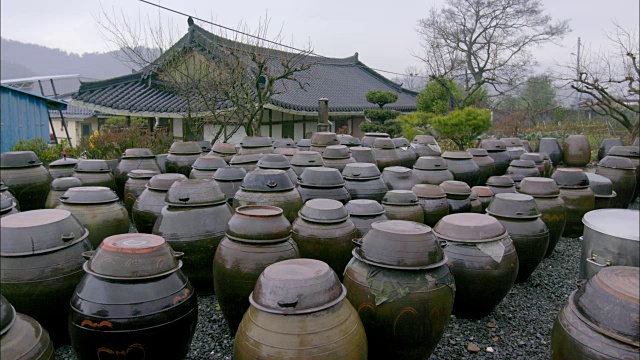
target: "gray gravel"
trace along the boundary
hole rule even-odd
[[[473,321],[452,317],[443,337],[434,353],[429,359],[550,359],[551,333],[552,327],[558,312],[566,302],[569,294],[576,288],[575,282],[577,278],[581,243],[579,239],[571,238],[562,238],[551,257],[544,260],[525,284],[516,284],[498,307],[486,318]],[[216,296],[200,296],[198,326],[187,359],[232,359],[233,339],[220,311],[216,309]],[[56,359],[77,359],[70,345],[56,349]],[[477,353],[471,353],[466,350],[469,343],[477,345],[481,350]],[[636,200],[629,208],[640,209],[640,201]],[[487,351],[488,346],[494,349],[492,353]]]

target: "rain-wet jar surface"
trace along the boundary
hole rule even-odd
[[[48,333],[35,319],[23,314],[17,313],[13,307],[4,296],[0,295],[0,358],[5,359],[21,359],[28,360],[32,359],[47,360],[55,360],[54,348]]]
[[[636,190],[636,183],[635,168],[630,160],[625,158],[614,156],[606,156],[597,164],[596,173],[609,179],[612,183],[612,189],[616,192],[617,196],[610,200],[610,206],[614,208],[620,208],[624,209],[628,208],[631,201]]]
[[[22,211],[25,211],[44,208],[51,181],[51,177],[49,173],[35,153],[31,151],[12,151],[0,153],[0,176],[5,184],[16,199]]]
[[[471,211],[471,202],[469,198],[471,194],[471,189],[466,183],[459,181],[452,180],[450,181],[446,181],[439,185],[442,189],[445,192],[449,208],[449,214],[462,213]]]
[[[50,209],[54,208],[60,204],[59,199],[67,190],[73,187],[78,187],[83,185],[80,179],[73,177],[60,177],[62,178],[57,178],[52,181],[50,190],[47,196],[47,199],[45,204],[45,208]]]
[[[412,221],[420,223],[424,223],[424,212],[422,206],[419,204],[417,195],[410,190],[390,190],[385,196],[382,202],[382,205],[386,211],[386,215],[389,220],[401,220]]]
[[[124,199],[123,201],[130,217],[132,217],[133,206],[135,202],[145,189],[147,184],[152,177],[160,173],[155,171],[149,170],[132,170],[129,174],[126,182],[124,188]]]
[[[566,210],[566,223],[563,232],[563,237],[570,237],[574,238],[582,235],[584,227],[582,221],[582,217],[588,212],[594,209],[595,205],[595,196],[593,192],[590,188],[588,178],[584,172],[578,168],[562,168],[557,170],[552,177],[555,181],[560,189],[560,198],[564,201]]]
[[[431,227],[435,226],[440,219],[449,214],[449,206],[446,197],[446,193],[440,186],[427,184],[417,184],[412,189],[418,198],[418,203],[422,207],[424,216],[424,223]]]
[[[381,202],[384,196],[388,190],[384,180],[382,180],[380,172],[376,165],[371,163],[354,163],[350,164],[347,164],[342,172],[342,174],[344,181],[344,185],[352,199],[367,199]]]
[[[132,148],[130,149],[126,149],[115,171],[115,179],[117,192],[121,199],[124,199],[124,187],[127,180],[129,172],[136,169],[153,171],[160,173],[160,169],[155,160],[155,156],[148,148]]]
[[[419,184],[425,184],[440,185],[443,181],[454,180],[454,175],[448,170],[448,166],[445,160],[438,156],[420,156],[414,165],[413,169]]]
[[[72,176],[79,178],[82,182],[83,186],[98,186],[107,187],[116,192],[116,187],[114,175],[112,173],[107,161],[105,160],[81,159],[76,165],[74,169],[74,175]]]
[[[348,202],[345,206],[349,214],[351,220],[355,225],[358,231],[357,237],[361,238],[370,230],[371,224],[378,221],[387,220],[384,207],[379,203],[373,200],[361,199],[356,199]]]
[[[168,173],[166,174],[159,174],[152,177],[148,182],[143,191],[134,203],[132,210],[132,219],[136,228],[139,233],[151,233],[154,225],[162,209],[165,205],[164,201],[166,193],[174,182],[178,180],[182,180],[187,178],[184,174]]]
[[[200,155],[201,153],[201,148],[196,142],[174,142],[169,149],[169,153],[165,161],[165,173],[180,173],[187,177],[188,177],[193,165]]]

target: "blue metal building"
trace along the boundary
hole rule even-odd
[[[8,151],[20,140],[27,140],[37,138],[43,138],[49,141],[50,135],[50,123],[49,110],[64,110],[68,107],[66,102],[42,96],[4,85],[0,85],[0,151],[4,152]]]

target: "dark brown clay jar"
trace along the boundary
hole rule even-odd
[[[512,241],[501,223],[491,216],[479,214],[455,214],[446,216],[434,227],[433,231],[443,246],[447,259],[447,264],[455,279],[456,291],[453,312],[458,317],[479,319],[489,315],[498,304],[502,301],[514,284],[519,268],[518,256]]]
[[[482,213],[486,212],[485,211],[493,200],[495,195],[491,189],[487,186],[476,186],[471,188],[472,191],[476,193],[480,202],[482,207],[481,212]]]
[[[515,160],[519,159],[521,155],[527,152],[521,139],[517,138],[502,138],[500,139],[506,146],[507,154],[509,154],[511,160]]]
[[[296,148],[300,151],[309,151],[309,150],[311,143],[311,139],[300,139],[296,144]]]
[[[237,208],[227,225],[226,234],[218,246],[213,261],[213,275],[216,297],[225,318],[233,334],[235,334],[244,314],[250,305],[249,298],[262,271],[268,266],[277,262],[300,257],[297,245],[291,238],[291,224],[283,215],[282,209],[277,207],[261,205],[249,205]]]
[[[292,170],[296,173],[297,177],[301,175],[305,168],[310,167],[320,167],[324,165],[324,162],[321,154],[315,151],[301,151],[294,155],[290,162]]]
[[[564,201],[566,210],[566,223],[562,236],[575,238],[581,236],[583,232],[584,226],[582,222],[582,217],[588,212],[593,210],[595,206],[595,196],[589,185],[587,176],[581,169],[575,168],[561,168],[556,171],[552,177],[558,185],[560,189],[560,198]]]
[[[211,179],[188,179],[174,182],[166,193],[165,200],[165,206],[158,217],[153,228],[152,233],[164,238],[171,248],[184,254],[182,270],[200,294],[213,294],[213,275],[211,271],[216,248],[224,235],[226,225],[232,215],[232,211],[226,200],[225,196],[215,182]]]
[[[604,268],[585,283],[581,281],[578,288],[570,295],[567,303],[561,310],[553,326],[551,344],[551,359],[557,360],[564,359],[637,359],[640,351],[640,338],[637,321],[638,317],[638,307],[640,303],[639,289],[640,274],[637,267],[619,266],[612,266]]]
[[[78,178],[72,177],[63,177],[54,179],[51,184],[51,188],[48,194],[45,206],[46,209],[51,209],[56,208],[56,206],[60,204],[59,199],[70,188],[82,186],[82,182]]]
[[[136,228],[139,233],[151,233],[154,225],[163,207],[165,206],[164,201],[166,193],[173,183],[178,180],[182,180],[187,178],[182,174],[171,173],[155,175],[151,178],[147,184],[145,189],[136,200],[132,208],[132,220]]]
[[[442,151],[437,142],[433,136],[425,135],[416,135],[412,141],[412,145],[417,157],[426,156],[441,156]]]
[[[530,152],[523,154],[520,156],[520,160],[530,160],[534,162],[535,166],[538,170],[539,172],[539,176],[544,177],[547,171],[542,154]]]
[[[513,182],[520,182],[515,180],[520,179],[520,180],[525,177],[540,177],[541,174],[534,161],[530,160],[513,160],[510,164],[506,171],[506,175],[516,175]]]
[[[334,168],[341,172],[347,164],[353,163],[357,162],[352,157],[348,147],[344,145],[332,145],[326,147],[322,155],[323,161],[325,167]]]
[[[98,186],[107,187],[114,191],[116,191],[115,179],[106,160],[96,160],[84,159],[79,161],[74,169],[74,176],[82,181],[83,186]]]
[[[345,207],[349,214],[351,220],[357,228],[357,237],[362,238],[370,229],[372,223],[379,221],[388,220],[385,214],[385,208],[379,203],[373,200],[359,199],[348,201]]]
[[[297,185],[297,175],[292,169],[288,158],[283,154],[277,154],[266,154],[261,157],[257,164],[258,169],[277,170],[283,170],[287,175],[290,179],[293,185]]]
[[[298,217],[294,222],[292,228],[292,237],[299,248],[301,257],[320,260],[326,262],[341,279],[345,268],[351,257],[353,246],[352,240],[357,237],[357,229],[353,222],[349,219],[349,215],[343,204],[336,200],[324,199],[314,199],[308,201],[301,209]]]
[[[346,290],[339,281],[336,275],[325,263],[311,259],[289,259],[268,266],[259,277],[254,290],[249,299],[251,304],[239,326],[234,345],[234,360],[266,359],[367,359],[367,341],[365,331],[355,309],[346,298]]]
[[[521,194],[497,194],[494,200],[486,211],[490,215],[496,218],[506,229],[509,236],[512,240],[518,254],[519,268],[515,283],[519,283],[527,281],[543,259],[549,244],[549,232],[545,224],[540,218],[541,214],[537,208],[535,201],[532,196]]]
[[[237,152],[233,144],[225,143],[217,143],[212,146],[212,149],[209,155],[221,157],[227,164],[231,159]]]
[[[154,171],[160,174],[160,169],[155,160],[155,156],[148,148],[134,148],[130,149],[126,149],[115,171],[116,190],[120,198],[124,201],[124,187],[127,180],[129,172],[137,169]]]
[[[12,151],[0,153],[0,176],[5,184],[21,206],[20,211],[26,211],[44,208],[51,181],[51,176],[38,157],[31,151]]]
[[[542,138],[539,140],[538,153],[547,153],[554,167],[557,167],[562,161],[563,157],[563,153],[562,148],[559,143],[557,138]]]
[[[68,343],[67,321],[70,299],[76,286],[82,278],[82,265],[84,261],[82,253],[92,248],[88,238],[88,232],[69,211],[56,209],[48,209],[24,212],[4,217],[0,223],[1,250],[0,255],[0,282],[2,286],[2,295],[15,306],[17,311],[33,318],[49,331],[56,346]],[[36,290],[39,296],[33,296]]]
[[[401,160],[399,155],[395,148],[395,146],[390,138],[377,138],[373,143],[372,147],[375,160],[378,167],[382,172],[385,167],[397,166],[401,166]]]
[[[607,178],[603,176],[597,174],[591,173],[585,173],[589,180],[589,186],[593,192],[595,197],[594,210],[610,208],[610,203],[617,195],[612,188],[612,182]]]
[[[564,140],[563,147],[563,161],[567,166],[578,167],[584,167],[591,161],[591,148],[588,140],[585,135],[570,135]]]
[[[609,154],[611,156],[615,156],[622,157],[626,158],[630,160],[636,168],[636,188],[632,200],[633,203],[640,194],[640,147],[636,146],[615,146],[610,149]]]
[[[325,150],[327,146],[339,145],[340,143],[336,134],[332,132],[317,132],[312,135],[309,151],[316,151],[322,154]]]
[[[486,184],[491,190],[494,194],[505,193],[516,193],[515,183],[513,179],[508,176],[503,175],[501,176],[493,176],[488,179]]]
[[[0,294],[0,309],[2,317],[2,328],[0,332],[0,356],[4,359],[21,359],[28,360],[32,359],[49,360],[55,360],[53,343],[50,339],[48,332],[34,319],[24,314],[17,313],[11,304]]]
[[[483,212],[482,204],[479,199],[478,195],[472,189],[470,197],[469,195],[469,197],[471,204],[471,213],[475,213],[479,214]]]
[[[161,237],[147,234],[123,234],[107,238],[96,251],[84,254],[89,259],[84,265],[85,275],[76,288],[69,305],[71,311],[67,322],[71,336],[72,346],[79,358],[86,359],[117,357],[156,359],[182,359],[186,357],[195,331],[197,319],[197,298],[193,287],[180,269],[182,264],[179,257]]]
[[[376,164],[375,157],[373,153],[373,148],[358,146],[350,148],[352,156],[356,162],[361,163],[369,163]]]
[[[357,147],[361,145],[361,140],[358,138],[348,134],[337,134],[338,139],[340,143],[340,145],[344,145],[348,147]]]
[[[459,152],[446,152],[442,154],[442,157],[446,162],[448,166],[448,170],[453,174],[455,180],[465,182],[471,187],[477,185],[480,174],[480,170],[477,164],[473,160],[473,156],[467,152],[457,151]]]
[[[133,206],[135,202],[145,189],[148,182],[152,177],[160,173],[155,171],[149,170],[132,170],[129,174],[126,182],[124,188],[124,197],[123,201],[129,215],[132,219],[133,210]]]
[[[473,161],[478,165],[479,171],[479,177],[477,183],[479,185],[484,185],[489,177],[496,175],[495,162],[489,155],[485,149],[469,149],[468,151],[473,157]]]
[[[381,176],[388,190],[410,190],[418,183],[418,179],[413,172],[412,169],[400,166],[392,166],[384,169]]]
[[[271,138],[267,137],[255,136],[246,136],[239,142],[240,148],[238,151],[238,155],[266,154],[273,153],[274,150]]]
[[[56,160],[48,164],[48,169],[51,176],[52,180],[57,178],[64,177],[72,177],[74,172],[74,168],[76,164],[77,164],[79,160],[73,158],[69,158],[65,157],[66,158]]]
[[[449,214],[449,206],[446,198],[446,194],[440,186],[427,184],[417,184],[412,189],[418,198],[418,202],[422,208],[424,217],[424,224],[425,224],[431,227],[435,226],[440,219]]]
[[[303,204],[312,199],[331,199],[339,201],[345,204],[351,199],[348,191],[344,186],[345,183],[340,173],[337,169],[322,167],[311,167],[304,170],[304,172],[300,175],[297,189],[302,197]]]
[[[396,148],[396,150],[400,158],[400,166],[408,168],[412,168],[417,158],[417,157],[411,146],[409,142],[406,138],[403,137],[399,138],[393,138],[392,140]]]
[[[257,168],[257,164],[260,159],[264,154],[260,153],[255,154],[235,155],[229,162],[230,167],[236,167],[244,169],[247,172],[253,171]]]
[[[174,142],[170,148],[169,153],[165,161],[165,173],[179,173],[188,177],[191,170],[192,166],[201,154],[201,148],[196,142]]]
[[[419,203],[417,195],[410,190],[390,190],[385,196],[382,202],[382,205],[385,210],[385,214],[389,220],[401,220],[412,221],[420,223],[424,223],[424,214],[423,209]]]
[[[602,160],[605,156],[608,156],[609,150],[614,146],[625,146],[620,138],[608,138],[603,140],[598,150],[597,157],[598,161]]]
[[[156,162],[159,168],[161,173],[166,173],[166,158],[167,158],[169,154],[167,153],[162,153],[164,154],[160,154],[156,155]]]
[[[352,199],[365,199],[374,200],[380,203],[388,190],[387,186],[381,177],[380,171],[375,164],[367,163],[355,163],[351,164],[347,164],[342,172],[342,175],[344,179],[344,186]]]
[[[624,209],[628,208],[636,188],[636,182],[635,169],[632,162],[628,159],[615,156],[605,156],[598,164],[595,173],[609,179],[612,183],[612,189],[616,192],[617,196],[610,200],[610,207]]]
[[[454,180],[454,175],[448,170],[448,166],[444,159],[440,157],[430,156],[422,156],[415,162],[413,169],[419,184],[423,184],[440,185],[443,181]]]
[[[225,168],[220,168],[214,173],[213,178],[227,198],[227,201],[231,206],[236,193],[239,190],[243,180],[247,172],[243,168],[231,167],[227,167]]]
[[[280,148],[295,148],[295,142],[290,138],[278,138],[273,141],[273,146],[275,149]]]
[[[386,138],[390,138],[390,135],[386,133],[365,133],[362,139],[361,140],[361,146],[363,147],[372,148],[374,143],[376,139],[381,138],[385,139]]]
[[[549,177],[552,175],[553,171],[553,165],[551,160],[548,154],[544,153],[538,153],[543,157],[544,171],[544,177]]]
[[[206,155],[198,157],[192,166],[189,176],[190,179],[211,179],[216,171],[220,168],[229,166],[222,158],[215,156]]]
[[[497,176],[504,175],[508,167],[511,160],[510,155],[506,151],[506,144],[500,140],[490,139],[484,139],[480,144],[480,148],[487,150],[488,154],[494,161],[495,171],[494,175]]]
[[[13,200],[13,201],[16,205],[16,209],[20,210],[19,202],[18,201],[13,194],[9,191],[8,187],[4,184],[3,180],[0,177],[0,193],[5,196]]]
[[[349,300],[358,311],[366,331],[369,345],[369,359],[427,359],[440,340],[449,321],[454,299],[455,286],[453,277],[446,263],[446,258],[429,226],[413,222],[394,220],[372,223],[372,228],[362,240],[360,247],[354,250],[354,258],[346,268],[344,282]],[[393,289],[403,289],[402,293]]]
[[[550,257],[553,252],[563,233],[566,221],[566,210],[564,202],[560,197],[560,190],[553,179],[529,177],[522,180],[519,192],[533,197],[537,207],[542,215],[541,218],[549,230],[549,244],[544,258]]]
[[[443,182],[440,186],[446,194],[446,196],[449,208],[449,214],[462,213],[471,211],[471,203],[469,198],[471,194],[471,189],[466,183],[459,181],[452,180]]]

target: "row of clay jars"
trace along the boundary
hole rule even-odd
[[[424,223],[424,211],[418,201],[418,196],[410,190],[392,190],[387,192],[382,202],[382,205],[385,210],[386,217],[390,220],[399,220],[412,221],[420,223]]]
[[[401,166],[391,166],[384,169],[381,176],[388,190],[411,190],[413,186],[417,184],[418,180],[414,173],[412,169]]]
[[[435,226],[440,219],[449,214],[449,204],[448,204],[445,191],[439,185],[425,184],[417,184],[412,188],[412,192],[417,195],[418,201],[423,211],[424,223],[425,224],[431,227]]]
[[[0,176],[9,190],[15,197],[21,206],[21,210],[25,211],[44,208],[51,181],[51,176],[34,152],[30,151],[12,151],[0,153]]]
[[[186,175],[174,173],[167,173],[153,176],[145,186],[145,189],[136,200],[132,208],[132,220],[138,232],[151,234],[156,221],[162,210],[165,205],[164,202],[167,191],[175,181],[186,179]]]
[[[448,166],[445,160],[438,156],[423,156],[418,158],[413,168],[418,184],[423,184],[440,185],[443,181],[454,180],[454,176],[450,170],[449,172]]]
[[[344,186],[352,199],[365,199],[374,200],[380,203],[388,190],[387,186],[382,178],[379,170],[375,164],[367,163],[354,163],[350,164],[347,164],[342,172],[342,174],[344,181]]]
[[[59,199],[70,188],[82,186],[82,183],[80,179],[73,177],[62,177],[53,179],[51,183],[51,187],[46,199],[45,208],[48,209],[54,209],[60,204]]]
[[[351,200],[344,206],[349,214],[351,220],[357,228],[357,237],[362,238],[370,229],[372,224],[377,221],[388,220],[387,216],[385,214],[385,208],[377,201],[366,199],[354,199],[356,200]]]
[[[636,190],[636,183],[635,168],[630,160],[625,158],[614,156],[605,156],[598,164],[596,170],[596,174],[606,177],[612,182],[612,189],[616,192],[617,196],[610,201],[610,207],[624,209],[628,208],[634,193]]]
[[[562,168],[556,170],[552,177],[560,189],[560,197],[564,202],[566,210],[566,222],[563,234],[564,237],[570,237],[574,238],[582,235],[584,227],[582,220],[583,216],[588,212],[593,210],[595,206],[595,196],[593,192],[590,188],[588,179],[585,173],[579,168]]]

